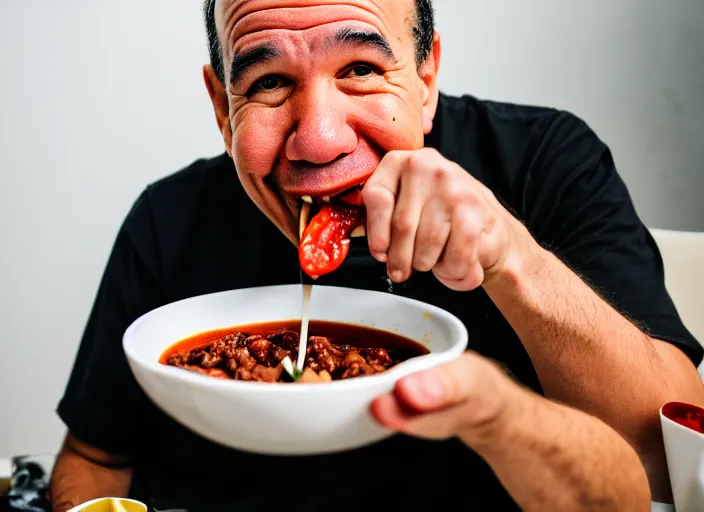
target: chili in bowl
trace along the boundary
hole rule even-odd
[[[392,435],[373,420],[368,407],[376,397],[391,390],[400,377],[453,360],[465,352],[469,334],[460,320],[440,308],[393,294],[329,286],[315,287],[310,304],[311,322],[302,375],[285,362],[296,361],[302,297],[300,284],[234,290],[190,298],[158,308],[137,319],[124,333],[123,346],[130,368],[147,396],[170,417],[203,437],[235,449],[270,455],[311,455],[349,450],[376,442]]]

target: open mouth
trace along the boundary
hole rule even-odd
[[[299,225],[300,242],[299,247],[299,258],[302,270],[313,279],[336,270],[344,261],[348,253],[351,237],[365,236],[366,211],[363,204],[361,194],[363,183],[347,189],[333,196],[314,197],[305,195],[298,198],[300,210]]]
[[[315,197],[308,195],[301,196],[296,198],[299,212],[300,231],[299,234],[302,240],[303,232],[310,222],[324,207],[329,206],[339,210],[350,209],[363,209],[363,203],[361,193],[364,183],[349,188],[335,195],[324,195]],[[350,234],[351,237],[365,236],[364,222],[361,222]]]

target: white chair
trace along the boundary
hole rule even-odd
[[[697,340],[704,345],[704,232],[688,232],[657,229],[651,229],[650,231],[657,244],[663,259],[666,287],[676,306],[683,322]],[[675,508],[671,506],[653,502],[651,512],[673,512]],[[699,372],[704,379],[704,361],[699,368]]]
[[[704,232],[689,232],[655,229],[650,229],[652,234],[661,252],[664,264],[666,287],[675,304],[683,322],[697,340],[704,346]],[[704,362],[700,367],[700,374],[704,375]]]

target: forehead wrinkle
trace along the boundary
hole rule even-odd
[[[235,51],[230,68],[230,83],[235,85],[252,69],[259,65],[280,57],[293,59],[299,69],[308,68],[326,55],[339,53],[347,49],[359,48],[376,52],[395,65],[399,63],[388,41],[379,32],[364,25],[360,29],[360,24],[348,24],[344,22],[336,22],[330,27],[319,26],[294,32],[285,30],[271,30],[272,37],[268,37],[263,33],[251,34],[247,42],[243,44]],[[284,37],[275,37],[284,33]],[[305,37],[312,32],[312,37]]]
[[[292,30],[305,30],[325,23],[316,22],[316,17],[310,15],[310,10],[314,11],[322,7],[331,8],[341,15],[336,21],[365,21],[382,33],[390,35],[394,34],[389,17],[380,7],[373,2],[355,3],[347,1],[336,0],[320,1],[312,4],[298,5],[291,1],[282,1],[280,7],[257,8],[255,0],[247,0],[240,2],[232,0],[224,9],[221,20],[223,39],[226,44],[222,44],[223,58],[228,61],[232,58],[237,42],[245,36],[271,29]],[[290,28],[273,23],[268,15],[270,11],[277,11],[277,18],[282,19],[287,18],[291,19],[296,18],[301,25],[298,29]],[[246,26],[249,23],[253,24],[247,30]]]
[[[366,0],[362,0],[363,3],[340,0],[319,0],[316,2],[301,0],[279,0],[283,5],[261,8],[257,9],[255,5],[256,0],[243,0],[241,4],[235,4],[233,15],[236,19],[235,24],[238,24],[249,16],[265,13],[268,11],[287,11],[291,12],[301,10],[313,10],[321,7],[326,8],[344,8],[357,9],[365,11],[371,15],[380,18],[383,16],[383,10],[372,1]],[[243,8],[252,6],[248,11]],[[305,5],[300,5],[302,1],[305,1]],[[400,0],[390,0],[393,1],[402,1]]]
[[[223,59],[230,60],[234,54],[234,44],[230,44],[233,35],[236,22],[232,24],[232,18],[236,19],[238,7],[236,2],[231,2],[229,6],[225,11],[223,16],[224,32],[222,40],[228,44],[221,44]],[[216,20],[216,29],[219,34],[220,32],[217,26],[217,17]]]

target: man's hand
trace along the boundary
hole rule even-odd
[[[523,511],[547,511],[551,510],[648,511],[650,507],[650,493],[646,473],[634,449],[610,427],[596,418],[580,411],[550,401],[521,387],[510,379],[498,366],[473,353],[467,353],[454,362],[408,376],[400,380],[393,391],[376,399],[371,406],[372,414],[380,424],[394,431],[426,439],[458,438],[484,458]]]
[[[372,413],[381,424],[392,430],[427,439],[444,439],[457,436],[468,445],[473,447],[486,440],[499,439],[509,423],[518,420],[523,402],[515,397],[518,387],[494,363],[472,352],[467,352],[457,360],[437,368],[411,375],[400,380],[393,393],[381,396],[372,403]]]
[[[537,246],[523,226],[501,205],[492,192],[458,165],[446,159],[434,149],[425,148],[414,151],[392,151],[387,154],[367,182],[362,192],[367,214],[367,235],[371,253],[378,260],[386,263],[392,280],[398,283],[408,279],[412,271],[432,271],[443,284],[456,291],[467,291],[479,287],[489,275],[501,268],[511,255],[519,256],[523,247]]]

